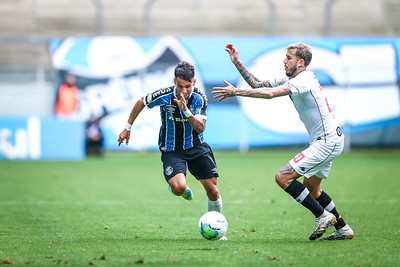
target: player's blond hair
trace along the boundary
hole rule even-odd
[[[312,58],[312,50],[310,46],[304,43],[293,43],[295,44],[290,44],[287,48],[287,50],[292,49],[296,49],[295,55],[300,58],[304,60],[305,67],[306,65],[307,67],[310,63]]]

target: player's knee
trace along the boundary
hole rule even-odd
[[[186,185],[174,185],[176,186],[171,186],[172,190],[173,191],[175,195],[180,196],[184,193],[186,189]]]
[[[214,201],[218,199],[219,195],[219,192],[217,186],[213,186],[206,189],[207,196],[209,199]]]
[[[281,172],[277,172],[275,175],[275,180],[278,185],[282,188],[284,189],[288,187],[289,183],[289,181],[286,176],[287,175],[282,174]]]
[[[279,186],[283,181],[282,174],[279,172],[278,171],[275,175],[275,181]]]

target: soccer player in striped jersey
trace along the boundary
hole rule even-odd
[[[253,89],[238,89],[225,80],[226,87],[215,87],[212,93],[220,101],[228,97],[239,96],[271,99],[282,96],[289,96],[308,132],[310,146],[294,157],[280,170],[276,173],[275,178],[278,185],[300,203],[314,214],[316,218],[316,227],[310,237],[310,241],[321,237],[326,231],[329,226],[334,225],[334,232],[322,240],[337,240],[350,239],[354,238],[354,232],[339,214],[331,198],[320,186],[322,179],[327,179],[333,160],[341,154],[344,146],[344,135],[329,106],[323,91],[314,73],[306,69],[312,58],[312,52],[309,45],[302,43],[288,45],[284,62],[286,77],[272,80],[261,81],[250,72],[239,59],[239,52],[233,44],[227,44],[226,49],[232,61],[242,76]],[[296,180],[303,176],[303,184]],[[273,114],[267,114],[264,116],[276,116]]]
[[[160,89],[141,98],[134,105],[128,119],[125,129],[120,133],[118,141],[119,145],[125,141],[128,145],[133,124],[135,120],[145,107],[152,108],[159,107],[161,116],[161,126],[159,136],[159,148],[162,154],[161,158],[163,165],[163,170],[164,176],[168,184],[168,188],[173,195],[181,196],[187,200],[191,200],[193,195],[191,189],[187,186],[186,177],[186,172],[188,168],[191,174],[202,184],[206,192],[208,199],[208,211],[222,211],[222,199],[218,191],[217,182],[218,172],[213,153],[209,145],[204,141],[203,132],[206,126],[207,115],[206,111],[208,103],[207,98],[203,92],[195,87],[196,82],[195,75],[195,69],[193,65],[187,62],[183,61],[176,66],[175,70],[174,85],[172,86]]]

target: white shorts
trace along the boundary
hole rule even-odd
[[[297,173],[307,178],[315,175],[316,177],[326,179],[328,176],[332,165],[332,161],[336,158],[342,153],[344,146],[344,139],[343,138],[336,140],[332,141],[318,140],[312,143],[308,148],[304,150],[288,162],[294,169]]]

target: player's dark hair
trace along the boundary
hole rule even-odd
[[[292,49],[296,49],[296,51],[295,55],[300,58],[304,60],[305,67],[306,65],[307,67],[310,63],[312,58],[312,51],[310,46],[306,44],[302,43],[296,43],[294,44],[290,44],[287,48],[287,50]]]
[[[187,81],[191,82],[195,75],[195,69],[193,65],[185,61],[182,61],[176,66],[175,71],[175,78],[180,78]]]

